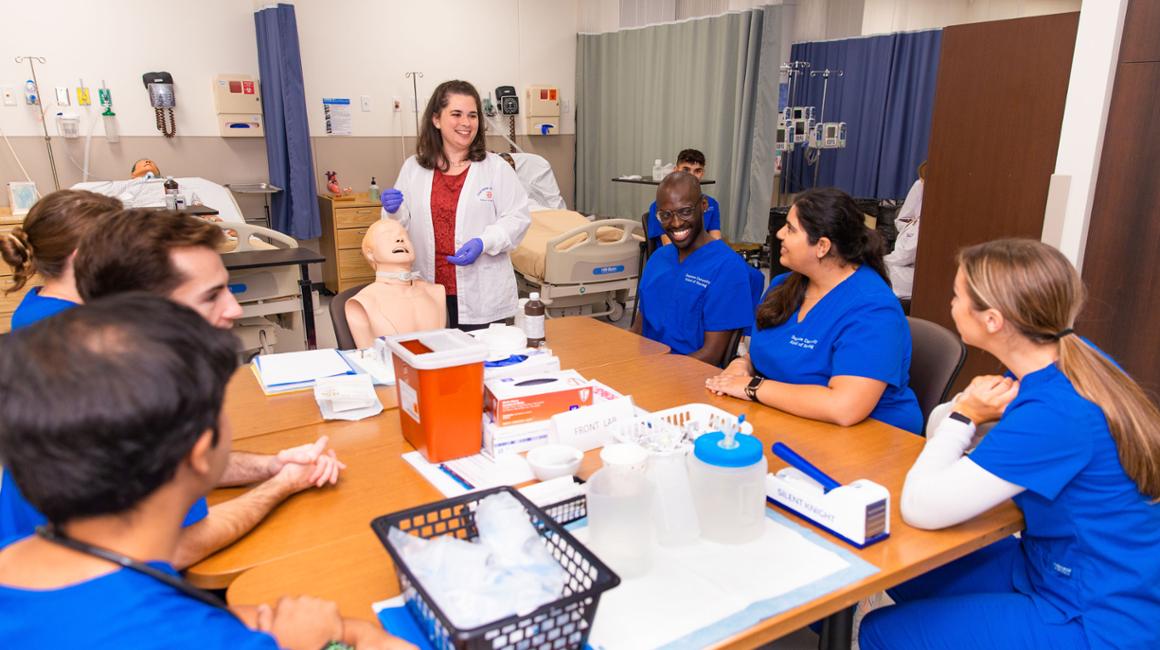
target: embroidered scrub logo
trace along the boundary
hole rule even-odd
[[[789,343],[791,345],[810,350],[814,350],[818,340],[816,339],[809,339],[795,335],[791,335]]]
[[[690,273],[686,273],[684,278],[686,282],[691,283],[703,288],[707,288],[711,284],[710,280],[694,275]]]
[[[477,200],[491,202],[494,200],[494,193],[491,187],[486,187],[481,189],[477,195]]]

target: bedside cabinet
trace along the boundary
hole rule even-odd
[[[374,271],[362,255],[361,244],[369,226],[381,217],[381,203],[368,201],[365,193],[356,195],[356,199],[349,201],[336,201],[327,196],[319,196],[320,215],[322,230],[320,241],[321,252],[326,258],[323,268],[323,277],[326,288],[336,293],[352,287],[374,281]]]
[[[12,284],[12,268],[0,260],[0,333],[6,333],[10,330],[11,316],[29,289],[42,283],[40,276],[34,276],[21,290],[8,294],[4,293]],[[4,237],[14,228],[23,222],[23,217],[12,217],[9,207],[0,207],[0,238]]]

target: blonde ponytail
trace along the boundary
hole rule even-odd
[[[996,309],[1022,335],[1036,343],[1059,342],[1059,357],[1057,366],[1080,395],[1100,408],[1106,419],[1123,468],[1141,492],[1156,501],[1160,501],[1160,408],[1135,381],[1097,350],[1070,331],[1083,306],[1085,291],[1078,272],[1059,251],[1041,242],[1028,239],[1006,239],[975,245],[959,251],[958,262],[966,280],[973,307],[977,310]]]

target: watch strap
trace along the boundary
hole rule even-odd
[[[970,418],[965,415],[961,413],[956,411],[952,411],[948,416],[948,418],[966,424],[970,426],[974,426],[975,424]]]

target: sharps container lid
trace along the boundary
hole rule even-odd
[[[708,465],[733,468],[749,466],[759,462],[763,456],[763,450],[761,442],[754,436],[741,433],[736,434],[735,439],[736,445],[732,448],[724,448],[721,444],[725,437],[722,432],[716,431],[701,435],[694,442],[694,456]]]

